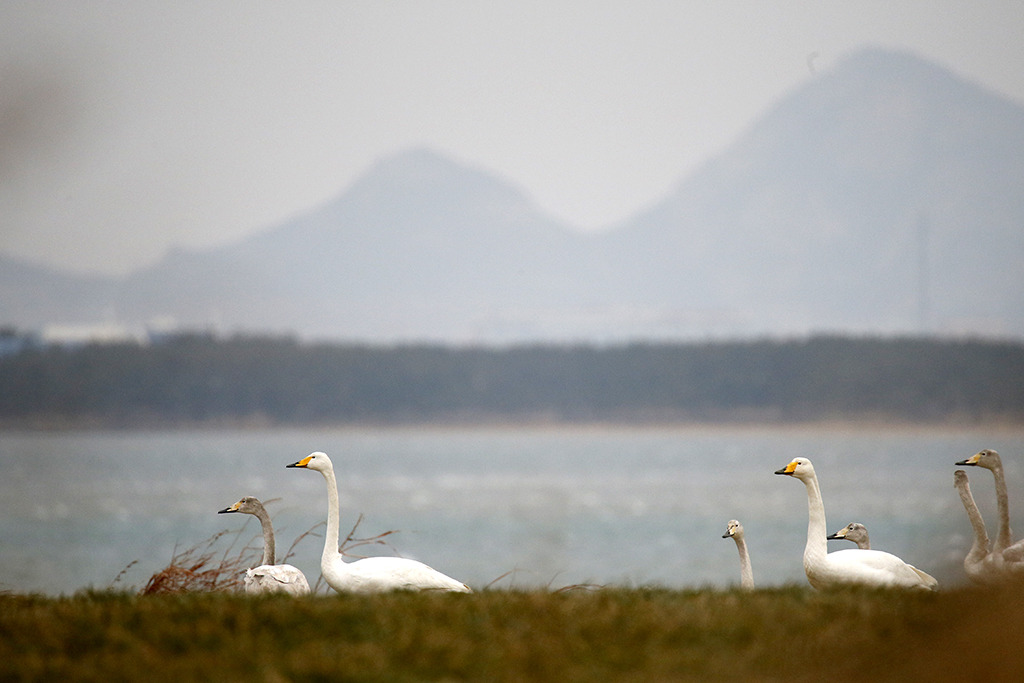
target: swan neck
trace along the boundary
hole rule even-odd
[[[325,543],[322,557],[323,561],[337,557],[339,553],[339,539],[340,527],[339,498],[336,478],[332,468],[322,473],[326,481],[328,504],[327,526],[325,533]]]
[[[1010,527],[1010,517],[1008,507],[1008,495],[1005,477],[1001,463],[993,468],[999,517],[999,529],[998,529],[994,552],[1001,552],[1012,544],[1012,531]]]
[[[808,500],[808,534],[804,556],[805,567],[823,560],[827,554],[827,536],[824,506],[817,477],[815,475],[804,481],[807,490]]]
[[[968,483],[957,481],[956,486],[963,505],[969,519],[974,535],[974,544],[972,548],[972,553],[977,548],[983,548],[987,552],[990,542],[985,525],[984,520],[978,508],[974,499]]]
[[[741,584],[743,588],[748,589],[754,588],[754,582],[751,564],[746,544],[744,539],[741,538],[736,540],[740,560],[741,574]]]
[[[264,551],[261,565],[271,565],[275,564],[275,540],[270,517],[264,508],[260,507],[255,513],[260,522],[262,528]]]

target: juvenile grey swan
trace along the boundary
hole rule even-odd
[[[999,519],[999,526],[996,538],[991,552],[1000,556],[1000,562],[1004,563],[1003,571],[1016,573],[1024,572],[1024,540],[1014,543],[1012,531],[1010,527],[1010,519],[1007,487],[1003,467],[999,453],[992,449],[983,449],[964,461],[956,462],[957,466],[978,466],[992,471],[994,477]]]
[[[310,588],[304,574],[296,567],[287,564],[275,565],[275,538],[270,518],[261,501],[252,496],[247,496],[227,508],[217,512],[222,513],[241,513],[253,515],[259,519],[262,529],[264,544],[264,551],[261,565],[246,570],[244,584],[246,593],[251,594],[283,592],[294,595],[310,594]]]
[[[849,524],[835,533],[828,536],[826,540],[835,540],[844,539],[854,542],[858,548],[867,550],[870,549],[870,541],[868,532],[865,526],[860,523],[853,522]]]
[[[739,521],[735,520],[730,520],[727,524],[727,531],[721,538],[732,538],[735,542],[739,553],[741,574],[741,585],[743,589],[749,590],[754,588],[754,582],[751,563],[745,541],[743,528]]]
[[[972,545],[964,560],[964,571],[972,582],[985,585],[999,582],[1004,576],[1001,555],[991,552],[990,542],[983,519],[971,493],[967,473],[963,470],[955,470],[954,475],[954,485],[958,492],[972,527],[974,538]]]
[[[350,562],[345,561],[339,549],[340,514],[337,483],[332,462],[324,452],[315,452],[286,467],[304,468],[320,472],[326,482],[328,501],[328,514],[324,548],[321,560],[321,571],[328,585],[338,592],[378,592],[396,590],[433,590],[463,592],[472,592],[468,586],[418,561],[396,557],[370,557]]]
[[[800,456],[774,473],[793,477],[803,482],[806,488],[808,500],[808,529],[803,564],[809,582],[814,588],[821,589],[850,584],[936,589],[937,580],[892,554],[875,550],[849,549],[827,553],[827,533],[824,507],[818,480],[810,460]]]

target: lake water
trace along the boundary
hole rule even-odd
[[[806,492],[801,482],[772,474],[795,456],[811,457],[821,481],[830,532],[856,520],[869,526],[873,547],[893,552],[949,584],[965,582],[961,563],[971,543],[970,528],[953,486],[954,463],[985,447],[1000,450],[1008,477],[1014,525],[1024,532],[1024,467],[1024,428],[978,429],[937,428],[713,427],[435,427],[195,431],[0,433],[0,590],[69,594],[86,587],[106,588],[129,563],[138,560],[116,585],[137,588],[169,562],[176,549],[191,547],[221,530],[243,527],[244,542],[259,534],[258,522],[250,516],[216,514],[246,494],[269,500],[281,555],[300,534],[326,518],[325,483],[317,472],[284,468],[312,451],[323,450],[333,458],[339,480],[343,532],[363,513],[361,536],[397,529],[389,549],[369,549],[372,554],[394,553],[419,559],[479,589],[503,576],[494,587],[564,586],[582,583],[681,587],[728,586],[740,581],[735,543],[721,537],[730,518],[738,518],[745,527],[757,584],[805,583],[801,562],[807,522]],[[994,538],[996,521],[992,475],[986,470],[967,468],[973,490]],[[303,539],[290,561],[316,581],[322,539]],[[854,546],[832,541],[835,549]]]

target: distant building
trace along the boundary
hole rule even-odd
[[[147,344],[149,340],[145,331],[117,323],[100,323],[96,324],[56,324],[45,326],[39,334],[40,341],[45,345],[53,345],[67,347],[83,346],[91,344]]]

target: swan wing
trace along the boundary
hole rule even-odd
[[[418,561],[405,558],[389,557],[371,557],[348,563],[343,563],[346,576],[346,590],[365,592],[372,592],[398,590],[437,590],[463,592],[471,592],[468,586]]]
[[[926,573],[917,569],[896,556],[882,551],[856,548],[839,551],[827,555],[828,573],[835,583],[856,583],[880,586],[898,586],[932,588],[937,587],[937,581]]]
[[[281,592],[296,595],[310,594],[310,588],[304,574],[297,568],[291,565],[262,565],[246,571],[245,584],[246,592],[252,594]]]
[[[1018,542],[1005,549],[1002,553],[1003,561],[1009,563],[1024,563],[1024,541],[1018,541]]]
[[[921,585],[925,587],[933,590],[937,588],[938,582],[935,578],[923,571],[918,569],[913,565],[907,564],[917,575],[921,581]]]
[[[997,563],[1002,574],[1011,577],[1018,577],[1024,574],[1024,547],[1024,542],[1018,542],[1018,543],[1004,550]],[[989,556],[991,557],[995,556],[995,552]]]

